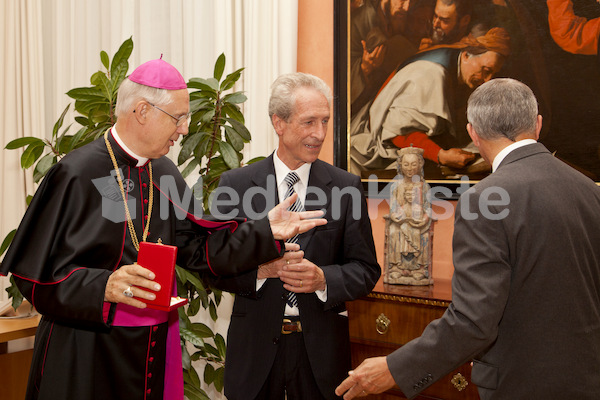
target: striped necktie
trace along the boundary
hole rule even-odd
[[[290,172],[285,178],[284,180],[288,186],[284,199],[286,199],[295,193],[293,185],[299,181],[299,176],[294,172]],[[289,306],[293,307],[297,307],[298,304],[296,294],[288,291],[286,301]],[[300,212],[305,210],[299,198],[297,198],[294,204],[292,204],[287,210],[294,212]],[[296,243],[298,240],[298,235],[295,236],[287,240],[287,242],[292,243]]]

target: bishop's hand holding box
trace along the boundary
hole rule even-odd
[[[149,300],[138,298],[142,302],[146,303],[148,307],[161,310],[168,311],[182,306],[188,303],[188,298],[173,297],[172,294],[176,294],[176,290],[174,290],[174,276],[177,253],[177,247],[160,243],[141,242],[138,255],[137,263],[143,267],[152,271],[156,276],[155,281],[161,285],[161,289],[155,293],[156,297],[155,300]]]

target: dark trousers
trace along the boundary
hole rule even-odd
[[[295,332],[286,335],[282,334],[280,337],[279,346],[271,371],[267,380],[255,400],[304,400],[325,400],[318,387],[313,374],[306,351],[302,333]]]

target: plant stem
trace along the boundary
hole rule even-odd
[[[219,124],[221,112],[221,105],[220,96],[221,92],[219,91],[217,94],[217,98],[215,104],[215,114],[213,118],[213,128],[211,142],[206,168],[207,174],[210,168],[210,165],[214,150],[214,144],[217,139],[217,134],[220,134],[220,124]]]

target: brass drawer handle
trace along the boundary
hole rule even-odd
[[[459,392],[463,390],[468,386],[468,382],[466,378],[460,373],[458,373],[452,378],[451,382],[454,386]]]
[[[386,333],[388,329],[391,322],[389,318],[382,313],[377,317],[376,321],[376,331],[380,334],[382,335]]]

